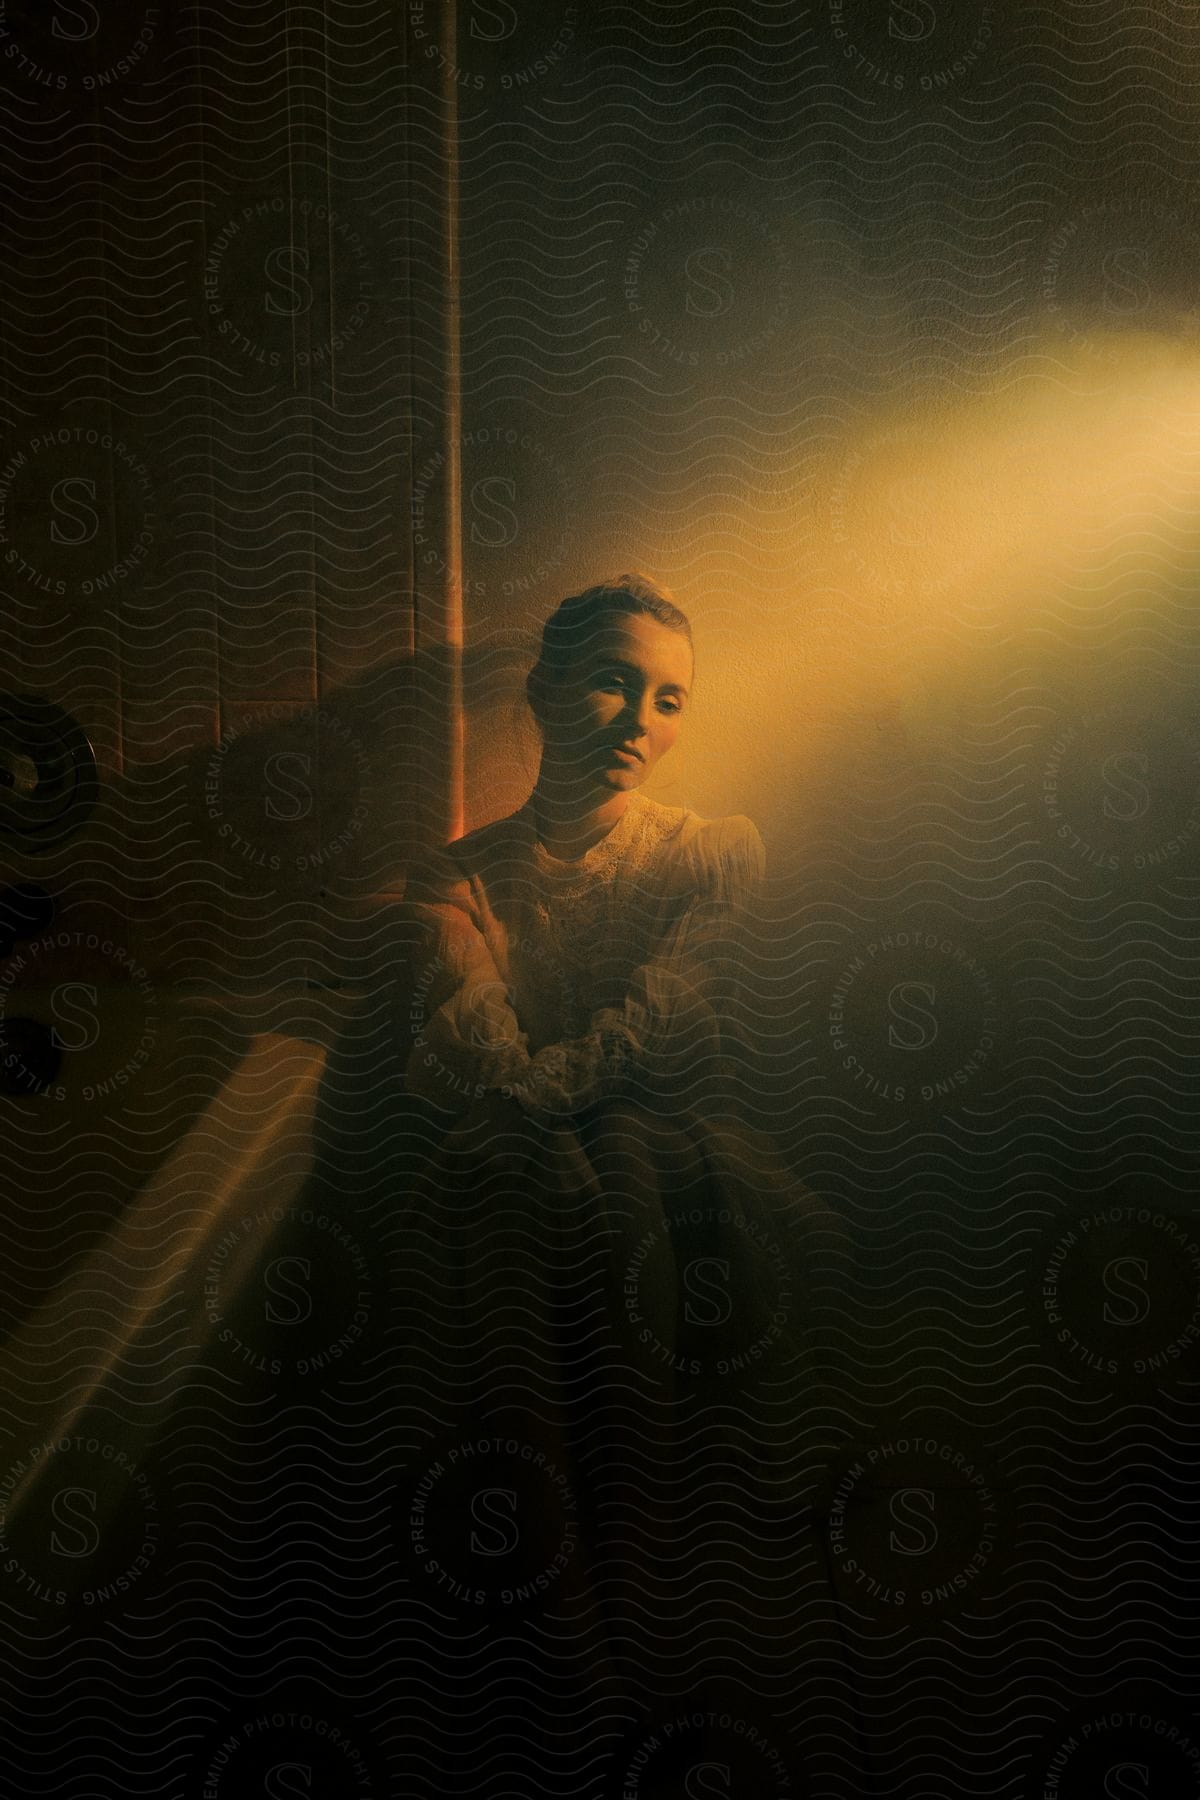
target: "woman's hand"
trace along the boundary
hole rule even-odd
[[[622,1024],[610,1025],[598,1013],[592,1031],[580,1037],[544,1046],[532,1057],[523,1078],[503,1091],[511,1093],[530,1116],[547,1125],[568,1122],[573,1115],[624,1086],[632,1067],[634,1044],[629,1030]]]
[[[630,1092],[687,1097],[703,1078],[721,1047],[716,1015],[700,995],[675,973],[646,965],[620,1007],[602,1007],[593,1012],[588,1033],[541,1047],[502,1088],[534,1121],[547,1126],[568,1126],[575,1115],[597,1102]]]

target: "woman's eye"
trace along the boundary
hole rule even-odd
[[[659,710],[671,714],[678,713],[681,709],[678,703],[671,701],[664,701],[659,703]]]

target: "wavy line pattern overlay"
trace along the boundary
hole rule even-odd
[[[1193,1470],[1200,1330],[1196,500],[1200,487],[1199,17],[1169,0],[741,0],[180,0],[0,0],[6,274],[0,416],[0,1100],[6,1146],[0,1447],[0,1705],[12,1793],[212,1800],[284,1794],[633,1800],[680,1796],[1025,1800],[1200,1795]],[[522,686],[545,615],[603,571],[640,566],[670,584],[694,620],[697,691],[654,798],[757,823],[769,855],[736,1003],[751,1049],[726,1098],[747,1126],[738,1179],[761,1196],[780,1158],[818,1225],[809,1256],[750,1232],[734,1265],[707,1258],[685,1358],[642,1324],[643,1272],[673,1255],[650,1232],[614,1298],[587,1188],[564,1210],[504,1183],[412,1207],[431,1142],[402,1092],[405,869],[436,823],[448,660],[434,602],[454,575],[444,507],[459,467],[467,827],[513,812],[536,769]],[[449,395],[444,250],[451,185],[457,190],[461,411]],[[538,1451],[570,1419],[561,1460]]]

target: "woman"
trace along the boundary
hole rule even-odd
[[[695,680],[691,627],[669,596],[641,575],[623,575],[566,599],[547,622],[526,694],[543,743],[536,785],[523,807],[412,866],[405,895],[411,963],[401,1027],[415,1151],[407,1181],[409,1351],[429,1418],[447,1422],[439,1446],[485,1421],[502,1423],[569,1473],[582,1548],[554,1595],[601,1598],[612,1659],[662,1690],[684,1685],[698,1645],[725,1633],[735,1612],[761,1651],[766,1621],[752,1604],[764,1530],[787,1541],[801,1511],[803,1444],[819,1395],[811,1342],[817,1254],[833,1220],[787,1172],[768,1140],[741,1117],[754,1088],[746,1051],[753,976],[744,963],[765,856],[757,829],[741,815],[712,821],[648,798],[640,789],[684,729]],[[739,1595],[723,1612],[719,1582],[690,1568],[721,1541],[720,1564]]]
[[[561,1120],[602,1105],[606,1117],[589,1116],[589,1127],[628,1125],[629,1106],[658,1099],[672,1074],[691,1114],[721,1037],[714,999],[732,999],[713,960],[736,935],[765,863],[761,838],[745,817],[713,821],[649,800],[638,790],[679,735],[694,676],[690,626],[672,600],[642,577],[627,575],[566,600],[548,622],[526,692],[544,747],[531,798],[516,814],[468,835],[409,872],[407,916],[423,936],[413,963],[429,1024],[416,1034],[406,1072],[409,1090],[483,1128],[493,1153],[527,1153],[533,1141],[521,1122]],[[684,1156],[689,1132],[682,1119],[667,1131],[670,1148]]]

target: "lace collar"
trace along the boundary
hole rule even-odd
[[[558,858],[548,851],[538,836],[532,795],[517,815],[524,827],[532,863],[543,874],[568,882],[575,878],[591,879],[615,863],[636,835],[645,803],[643,798],[633,789],[621,817],[608,833],[580,857],[567,860]]]

